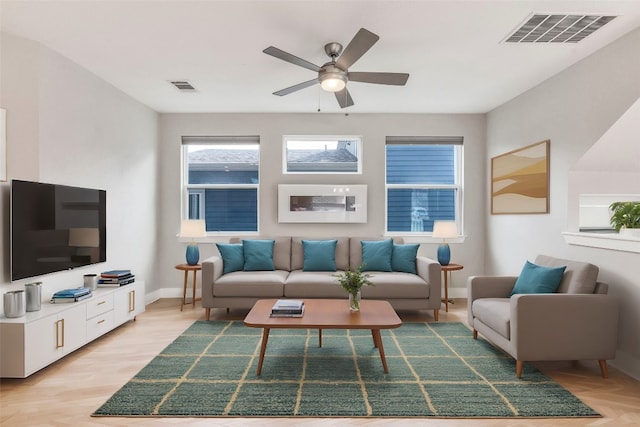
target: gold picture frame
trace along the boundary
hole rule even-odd
[[[546,140],[502,154],[491,159],[491,214],[542,214],[549,213],[549,188],[550,140]]]

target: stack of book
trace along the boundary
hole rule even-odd
[[[273,317],[302,317],[304,312],[304,302],[300,300],[277,300],[275,304],[273,305],[270,316]]]
[[[56,292],[52,295],[51,299],[51,303],[64,303],[75,302],[83,300],[91,297],[92,293],[91,289],[82,287],[79,288],[67,289]]]
[[[100,287],[117,287],[132,283],[135,281],[135,276],[131,272],[131,270],[112,270],[101,273],[97,286]]]

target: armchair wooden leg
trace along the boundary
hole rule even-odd
[[[437,321],[439,320],[439,309],[434,309],[434,320]]]
[[[478,336],[478,331],[474,329],[473,332],[473,339],[477,340]]]
[[[523,367],[523,363],[525,363],[521,360],[516,360],[516,374],[517,378],[521,378]]]
[[[598,360],[599,363],[603,379],[604,378],[608,378],[608,369],[607,365],[606,360]]]
[[[205,307],[205,317],[208,322],[210,319],[210,313],[211,309],[207,307],[206,309]]]

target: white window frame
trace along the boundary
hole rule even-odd
[[[414,232],[408,231],[404,232],[392,231],[388,231],[388,193],[390,189],[415,189],[419,190],[440,189],[456,189],[455,222],[458,230],[461,236],[464,236],[463,225],[464,224],[463,217],[463,191],[464,149],[462,137],[388,137],[385,146],[385,202],[384,206],[385,212],[385,235],[404,236],[416,236],[421,237],[432,236],[432,231]],[[388,184],[386,174],[387,168],[386,145],[413,145],[453,145],[455,150],[454,175],[455,184]]]
[[[284,175],[299,174],[315,174],[336,175],[340,175],[344,174],[349,175],[358,175],[362,174],[363,156],[363,149],[362,136],[358,135],[283,135],[282,164],[282,170]],[[288,142],[297,141],[314,143],[335,142],[340,140],[354,140],[357,144],[356,148],[357,156],[357,171],[317,171],[313,170],[303,171],[288,171]]]
[[[204,219],[205,213],[204,192],[208,189],[238,189],[247,188],[256,190],[256,231],[235,231],[231,230],[219,231],[207,231],[206,235],[256,235],[260,233],[260,180],[254,184],[188,184],[188,158],[187,154],[189,145],[206,145],[210,146],[217,145],[221,146],[232,145],[249,145],[258,147],[258,176],[260,176],[260,161],[261,153],[260,140],[259,136],[183,136],[181,150],[181,189],[182,193],[181,202],[181,220],[188,219],[189,201],[189,190],[197,190],[200,195],[201,199],[199,210],[200,219]]]

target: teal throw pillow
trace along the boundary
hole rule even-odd
[[[242,241],[244,253],[244,271],[273,271],[274,269],[273,256],[274,240],[261,240],[258,239],[254,240],[244,240]]]
[[[304,261],[303,264],[303,271],[336,271],[335,254],[337,240],[302,240]]]
[[[553,268],[540,266],[527,261],[524,266],[520,274],[512,291],[511,295],[520,294],[554,293],[557,289],[562,279],[566,266],[557,267]]]
[[[243,270],[244,266],[244,259],[243,244],[225,244],[217,243],[216,245],[223,261],[223,274]]]
[[[362,249],[362,265],[363,263],[362,271],[377,271],[388,272],[392,271],[391,262],[393,247],[393,243],[392,239],[385,239],[387,240],[375,241],[361,241]]]
[[[396,272],[404,272],[416,274],[416,257],[420,244],[402,244],[404,245],[393,244],[391,264],[392,270]]]

